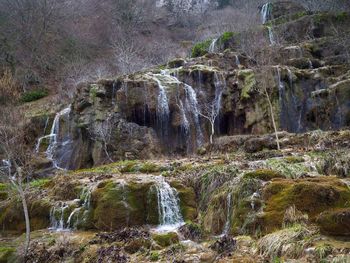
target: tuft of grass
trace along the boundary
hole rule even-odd
[[[151,261],[158,261],[159,259],[159,252],[157,251],[151,251],[150,258]]]
[[[21,102],[26,103],[38,100],[47,96],[48,96],[48,92],[46,90],[42,89],[36,89],[38,90],[29,91],[22,94],[21,98]]]
[[[192,57],[198,57],[203,56],[208,53],[208,50],[212,41],[212,39],[208,39],[208,40],[201,42],[198,43],[193,46],[192,51]]]
[[[29,183],[31,187],[38,188],[44,188],[48,186],[51,181],[51,179],[43,178],[44,179],[40,179],[32,181]]]

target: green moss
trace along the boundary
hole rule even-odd
[[[0,184],[0,191],[5,191],[7,188],[7,184],[1,183]]]
[[[208,39],[208,40],[201,42],[198,43],[193,46],[192,51],[192,57],[196,57],[203,56],[208,53],[208,50],[212,41],[212,39]]]
[[[93,217],[94,225],[99,229],[103,229],[107,230],[116,229],[127,226],[137,226],[147,224],[158,224],[158,210],[156,204],[156,192],[151,190],[152,189],[152,183],[148,183],[142,182],[138,183],[134,182],[122,183],[118,183],[111,181],[107,181],[102,184],[98,185],[97,189],[92,194]]]
[[[319,260],[323,260],[324,259],[330,254],[331,254],[333,249],[332,248],[329,244],[320,244],[316,246],[315,251],[319,259]]]
[[[51,181],[51,179],[44,178],[42,179],[35,180],[30,182],[30,186],[36,188],[44,188],[50,185]]]
[[[183,216],[185,220],[194,220],[197,216],[197,208],[196,195],[193,188],[184,186],[184,185],[179,183],[179,182],[174,181],[170,183],[172,187],[173,187],[177,190],[180,201],[180,205],[181,213]]]
[[[151,251],[150,256],[150,260],[153,261],[158,261],[159,259],[159,252],[157,251]]]
[[[162,247],[167,247],[173,244],[175,244],[179,242],[179,239],[177,233],[173,232],[168,232],[170,233],[160,234],[153,234],[152,237],[155,242]]]
[[[38,100],[42,98],[47,96],[48,94],[49,93],[45,90],[43,89],[39,89],[37,90],[29,91],[22,94],[21,98],[21,102],[26,103]]]
[[[260,169],[252,172],[249,172],[244,175],[244,178],[258,179],[262,180],[267,181],[271,180],[275,178],[283,178],[284,176],[278,172],[272,170],[264,169]]]
[[[6,200],[8,197],[8,193],[6,192],[0,192],[0,201]]]
[[[284,158],[287,163],[301,163],[305,162],[304,158],[300,156],[289,156]]]
[[[317,218],[317,222],[320,226],[321,230],[321,232],[328,235],[345,236],[350,236],[350,208],[339,208],[337,209],[332,209],[324,212],[320,214]]]
[[[4,263],[15,262],[14,259],[14,254],[16,250],[15,248],[9,247],[0,247],[0,263]]]
[[[250,69],[245,69],[247,70],[242,70],[238,71],[238,77],[242,83],[243,86],[241,92],[241,97],[242,99],[246,99],[250,98],[250,94],[255,86],[256,84],[256,80],[254,71]]]
[[[267,164],[270,169],[279,172],[285,176],[285,177],[294,179],[298,178],[303,175],[308,173],[311,172],[310,167],[305,164],[306,163],[298,162],[302,160],[297,158],[298,159],[292,158],[291,159],[285,158],[284,159],[278,158],[274,158],[267,160]]]
[[[224,45],[228,43],[227,42],[231,40],[235,35],[235,33],[233,32],[224,32],[220,37],[218,40],[218,42],[220,45]]]
[[[161,171],[163,169],[158,165],[154,163],[146,162],[142,164],[141,165],[139,169],[140,172],[143,173],[157,173]]]
[[[275,180],[265,187],[263,195],[265,200],[264,217],[264,230],[268,232],[275,230],[281,227],[285,211],[290,206],[295,205],[296,209],[304,213],[308,214],[310,220],[315,221],[316,217],[322,212],[329,209],[342,208],[346,207],[350,199],[350,189],[338,179],[334,177],[319,177],[321,178],[300,179],[296,180],[278,179]]]

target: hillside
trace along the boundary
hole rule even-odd
[[[159,60],[123,71],[119,69],[96,80],[85,78],[66,94],[65,90],[38,90],[39,85],[33,85],[25,92],[14,92],[17,86],[10,80],[17,77],[6,70],[1,82],[3,102],[0,119],[0,262],[288,262],[350,262],[350,11],[345,3],[336,1],[333,9],[312,10],[298,1],[277,1],[272,3],[259,3],[259,9],[254,11],[255,20],[236,31],[223,30],[218,34],[205,35],[210,23],[197,28],[196,34],[203,33],[202,37],[194,38],[190,50],[186,45],[167,56],[167,63]],[[161,16],[181,3],[184,11],[196,17],[200,12],[222,14],[235,10],[235,3],[228,1],[156,1],[160,20],[152,26],[163,31]],[[178,43],[169,36],[180,35],[169,30],[167,41]],[[173,24],[170,28],[187,31],[188,28]],[[25,248],[29,229],[31,238],[27,252]],[[53,74],[43,81],[48,85]]]

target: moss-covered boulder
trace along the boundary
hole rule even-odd
[[[0,263],[4,263],[15,262],[15,258],[14,256],[16,249],[11,247],[0,247]]]
[[[254,171],[246,173],[244,176],[244,178],[258,179],[265,181],[269,181],[275,178],[284,178],[284,176],[280,173],[276,171],[267,169],[259,169]]]
[[[170,233],[158,234],[153,234],[152,237],[155,242],[162,247],[166,247],[179,242],[179,239],[177,233],[173,232],[168,232]]]
[[[25,232],[25,223],[23,210],[21,201],[17,197],[5,203],[0,205],[0,223],[2,231],[14,231],[20,233]],[[32,200],[27,200],[28,209],[30,218],[31,230],[35,230],[42,229],[49,227],[50,219],[50,212],[51,206],[49,202],[45,199],[34,199]]]
[[[296,208],[303,213],[308,214],[310,220],[314,222],[319,214],[327,210],[347,207],[350,199],[350,191],[347,185],[340,180],[334,177],[321,177],[317,178],[313,178],[293,180],[281,179],[276,179],[274,180],[264,188],[263,195],[265,203],[263,221],[263,231],[270,232],[280,228],[282,225],[285,211],[291,206],[295,205]]]
[[[341,209],[338,209],[326,211],[320,214],[317,218],[317,222],[320,226],[322,232],[326,234],[340,236],[350,236],[350,208],[345,208]]]
[[[100,183],[92,194],[93,221],[96,228],[108,230],[121,228],[127,226],[135,226],[147,224],[158,224],[158,207],[155,203],[156,197],[156,192],[151,188],[153,184],[150,182],[126,182],[122,181],[116,182],[111,180]]]
[[[174,181],[170,183],[172,187],[173,187],[177,190],[180,201],[180,205],[181,213],[185,221],[186,220],[192,220],[196,219],[198,212],[197,213],[197,208],[196,195],[194,190],[192,187],[188,187],[176,181]]]

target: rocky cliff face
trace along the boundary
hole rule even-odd
[[[243,33],[239,34],[226,33],[217,40],[213,40],[207,49],[202,47],[201,57],[174,60],[163,66],[114,79],[79,85],[71,107],[68,123],[74,150],[65,167],[76,168],[96,165],[113,160],[133,158],[149,158],[163,154],[191,154],[207,143],[210,131],[210,123],[202,115],[209,106],[212,110],[209,114],[217,113],[215,128],[217,135],[260,134],[272,131],[268,102],[261,89],[264,85],[268,87],[273,108],[278,124],[278,129],[296,133],[319,129],[327,130],[345,127],[350,125],[349,85],[350,81],[349,51],[349,43],[343,43],[339,32],[345,32],[349,29],[350,17],[347,13],[335,14],[308,14],[301,7],[282,2],[279,6],[268,5],[265,25],[258,29],[266,36],[267,42],[269,31],[273,54],[271,58],[275,65],[266,67],[252,60],[246,55],[240,52],[239,43],[246,37]],[[283,43],[277,43],[283,34]],[[284,9],[292,10],[286,15]],[[62,126],[61,134],[65,132]]]

